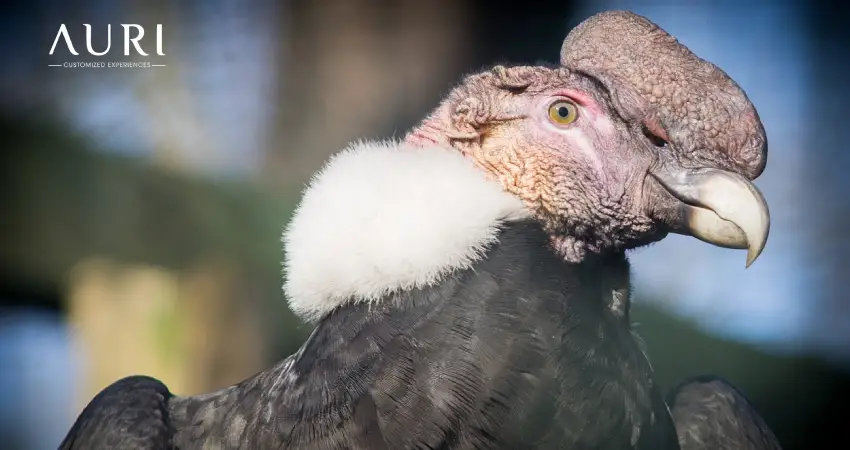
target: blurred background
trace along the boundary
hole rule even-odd
[[[328,156],[354,139],[398,136],[426,114],[463,74],[497,63],[557,62],[560,44],[570,29],[595,11],[628,7],[658,23],[699,55],[719,65],[741,84],[758,108],[769,135],[770,154],[766,171],[757,181],[771,207],[772,229],[766,251],[750,269],[744,270],[744,254],[676,236],[633,254],[637,327],[647,341],[659,381],[667,389],[682,378],[702,373],[721,374],[740,386],[752,399],[788,449],[811,448],[812,439],[840,438],[850,423],[850,412],[842,406],[850,399],[850,266],[847,227],[850,222],[850,155],[844,142],[844,110],[849,103],[850,27],[838,1],[795,2],[603,0],[505,3],[467,0],[168,1],[31,0],[3,5],[0,20],[0,139],[0,449],[54,449],[92,395],[119,377],[142,372],[159,378],[178,394],[194,394],[221,388],[258,372],[297,349],[311,329],[289,313],[281,291],[281,231],[308,178]],[[150,56],[123,56],[123,22],[143,25],[142,49]],[[151,62],[148,68],[66,68],[68,61]],[[107,46],[107,24],[111,24],[111,52],[93,58],[86,49],[85,24],[92,24],[92,49],[101,53]],[[63,23],[79,56],[72,55],[62,38],[48,55]],[[157,54],[156,24],[162,24],[161,56]]]

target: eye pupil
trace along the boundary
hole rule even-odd
[[[548,110],[548,117],[550,121],[562,126],[570,124],[576,120],[578,112],[576,105],[570,101],[566,100],[559,100],[549,105]]]

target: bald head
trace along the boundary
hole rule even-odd
[[[630,13],[614,12],[592,17],[575,29],[564,42],[561,67],[524,66],[500,67],[467,77],[406,139],[413,143],[437,143],[460,150],[512,193],[522,199],[551,234],[554,247],[569,260],[580,260],[590,253],[620,251],[663,238],[669,231],[688,234],[720,246],[749,249],[748,264],[758,256],[766,240],[769,221],[765,201],[749,181],[763,170],[766,153],[764,132],[755,110],[743,92],[724,72],[697,57],[650,21]]]

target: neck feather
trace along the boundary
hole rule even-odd
[[[374,302],[393,291],[422,287],[439,282],[446,274],[471,267],[497,239],[499,230],[504,223],[529,217],[528,212],[520,200],[506,192],[457,150],[436,145],[384,141],[355,143],[331,158],[312,180],[283,235],[285,277],[284,290],[293,311],[303,319],[316,321],[347,302]]]

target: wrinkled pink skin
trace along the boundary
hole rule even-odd
[[[644,133],[642,120],[629,124],[615,110],[606,91],[586,76],[566,70],[532,66],[506,68],[499,66],[490,71],[467,77],[429,117],[407,135],[406,141],[423,145],[442,145],[460,150],[511,193],[521,198],[551,234],[553,245],[568,261],[579,261],[589,252],[618,251],[662,237],[650,216],[653,203],[647,200],[648,172],[654,161],[654,142]],[[560,101],[571,101],[577,106],[577,119],[565,126],[549,118],[549,106]]]

